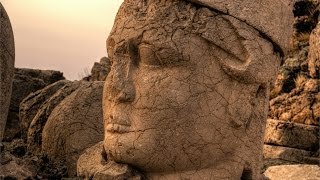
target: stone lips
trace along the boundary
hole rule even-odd
[[[293,9],[292,3],[288,0],[223,0],[185,0],[187,1],[201,5],[206,7],[211,8],[234,17],[244,22],[253,27],[263,34],[264,34],[273,41],[273,43],[280,47],[284,55],[288,51],[290,38],[293,31],[292,25],[294,20],[292,11]]]

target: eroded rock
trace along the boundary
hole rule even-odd
[[[319,61],[319,37],[320,39],[319,32],[320,26],[317,24],[320,11],[320,6],[319,1],[307,0],[300,0],[295,2],[295,32],[293,39],[295,47],[285,61],[284,65],[281,68],[275,84],[275,86],[271,92],[271,98],[269,112],[269,118],[310,125],[319,126],[320,112],[320,98]]]
[[[268,119],[266,127],[266,129],[264,141],[266,144],[270,144],[280,146],[290,147],[294,148],[303,149],[311,151],[317,151],[319,148],[319,127],[317,126],[311,126],[285,121],[276,120]]]
[[[301,149],[292,148],[274,145],[264,145],[263,152],[264,157],[266,160],[275,159],[281,160],[293,163],[300,163],[315,164],[319,164],[320,160],[319,154],[317,152],[309,151]]]
[[[57,81],[65,79],[60,71],[47,70],[27,69],[23,68],[15,68],[14,75],[13,84],[13,88],[10,105],[8,118],[5,133],[4,140],[9,141],[15,138],[21,138],[21,126],[19,116],[19,110],[20,104],[23,100],[25,98],[30,94],[44,88],[49,85]]]
[[[264,174],[269,178],[272,180],[283,180],[288,179],[307,180],[313,180],[320,179],[320,167],[316,165],[308,165],[299,164],[295,165],[287,165],[275,166],[269,167],[265,173]]]
[[[49,117],[56,106],[60,104],[63,100],[73,92],[77,90],[80,87],[81,83],[80,81],[74,81],[76,82],[72,82],[68,83],[61,88],[57,91],[41,105],[36,114],[32,119],[28,129],[27,136],[28,151],[32,152],[33,154],[37,154],[41,152],[42,139],[42,135],[43,129]],[[30,120],[25,120],[26,122],[30,122]]]
[[[102,57],[100,60],[100,62],[95,62],[91,70],[91,75],[87,77],[84,78],[84,80],[93,81],[104,81],[109,73],[110,72],[111,64],[110,59],[107,57]]]
[[[320,35],[320,23],[318,23],[317,27],[313,30],[310,36],[310,47],[308,59],[308,66],[309,74],[312,78],[317,79],[319,80],[320,76],[320,41],[319,43]]]
[[[48,118],[42,133],[42,153],[46,154],[50,161],[65,164],[68,170],[68,177],[76,177],[76,163],[78,158],[85,149],[92,146],[103,139],[102,97],[103,82],[82,82],[77,89],[66,97],[63,101],[53,109]]]
[[[39,110],[48,100],[52,96],[60,89],[68,83],[70,83],[70,81],[65,80],[61,80],[46,87],[33,93],[32,93],[23,100],[20,104],[19,113],[19,117],[21,124],[21,137],[26,140],[27,138],[27,133],[31,122],[38,112]]]

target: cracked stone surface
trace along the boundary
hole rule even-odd
[[[287,165],[275,166],[269,167],[265,173],[266,176],[272,180],[283,180],[288,179],[307,180],[313,180],[320,179],[320,167],[317,165],[310,165],[298,164],[296,165]]]
[[[5,127],[10,103],[11,92],[14,69],[15,52],[13,32],[9,18],[4,8],[0,2],[0,105],[1,103],[0,110],[0,142],[2,142]]]
[[[41,106],[40,107],[36,109],[32,109],[33,107],[31,106],[24,110],[26,111],[30,110],[31,111],[36,111],[36,114],[33,116],[27,117],[31,119],[25,119],[24,122],[27,121],[29,125],[28,127],[27,134],[27,139],[28,151],[32,152],[34,154],[39,154],[41,151],[42,139],[42,135],[44,127],[46,124],[52,112],[55,108],[57,106],[67,97],[73,92],[77,90],[81,85],[81,81],[73,81],[75,82],[70,82],[65,84],[62,88],[58,89],[55,93],[43,102]],[[46,94],[47,93],[49,93],[46,88],[42,90],[39,90],[44,92],[44,94],[41,93],[35,96],[28,100],[30,102],[33,98],[37,99],[40,95],[40,98]]]
[[[317,126],[311,126],[285,121],[276,120],[268,119],[267,122],[265,136],[264,140],[265,144],[270,144],[278,146],[282,146],[295,148],[313,151],[317,151],[319,148],[319,127]]]
[[[57,81],[64,79],[62,72],[51,70],[41,70],[35,69],[19,68],[15,68],[14,72],[14,76],[12,86],[12,94],[10,102],[9,111],[5,131],[3,140],[7,142],[11,141],[15,138],[20,138],[23,131],[28,129],[23,129],[21,123],[21,119],[19,119],[19,113],[20,103],[29,95]]]
[[[319,164],[319,152],[314,152],[301,149],[279,146],[269,145],[265,144],[263,150],[263,152],[266,164],[267,164],[267,161],[277,159],[296,164],[298,163],[315,164]]]
[[[19,111],[19,117],[21,129],[21,135],[22,139],[26,140],[27,139],[27,135],[30,124],[32,121],[36,116],[38,112],[41,107],[45,106],[47,100],[55,94],[58,90],[62,88],[69,83],[71,82],[67,80],[62,80],[47,86],[44,88],[33,93],[32,93],[25,98],[23,100],[20,104]]]
[[[91,70],[91,75],[88,76],[83,78],[83,80],[92,81],[104,81],[109,73],[110,72],[111,64],[110,59],[107,57],[102,57],[99,62],[95,62]]]
[[[262,163],[263,137],[267,115],[269,84],[273,81],[277,73],[283,53],[287,51],[284,39],[289,39],[290,33],[276,35],[276,31],[290,32],[290,26],[280,27],[274,25],[288,22],[279,15],[276,19],[267,17],[274,13],[292,11],[285,1],[268,1],[266,4],[252,3],[256,6],[248,6],[247,13],[240,13],[236,7],[244,8],[238,0],[227,3],[223,1],[191,1],[173,0],[169,1],[149,0],[125,0],[118,12],[113,29],[107,41],[108,54],[112,63],[111,69],[104,86],[103,103],[104,125],[105,135],[103,145],[106,156],[104,159],[116,169],[119,164],[126,164],[142,172],[147,179],[264,179],[261,173]],[[79,172],[79,176],[88,178],[100,171],[100,167],[95,171],[88,167],[88,171],[78,162],[83,171]],[[258,10],[267,15],[260,17],[252,14]],[[265,8],[267,4],[273,2],[275,9]],[[228,5],[227,11],[220,8],[222,4]],[[110,178],[110,173],[105,171],[106,177]],[[243,3],[248,5],[249,0]],[[100,172],[99,178],[103,177]],[[263,25],[267,21],[271,21]]]
[[[91,82],[81,81],[81,82],[78,88],[67,96],[57,105],[54,108],[50,114],[44,127],[43,126],[41,145],[42,153],[48,157],[50,161],[57,164],[61,163],[67,167],[68,177],[76,177],[76,163],[79,157],[85,149],[103,140],[102,108],[102,98],[103,82],[99,81]]]

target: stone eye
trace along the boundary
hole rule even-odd
[[[161,65],[160,61],[153,49],[150,45],[147,45],[143,44],[139,46],[140,63],[144,64],[142,65],[153,66],[157,66]]]

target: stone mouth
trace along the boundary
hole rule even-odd
[[[113,123],[109,123],[111,124],[107,124],[106,129],[107,132],[112,133],[119,133],[121,134],[126,133],[130,131],[130,126],[126,125],[119,124]]]

